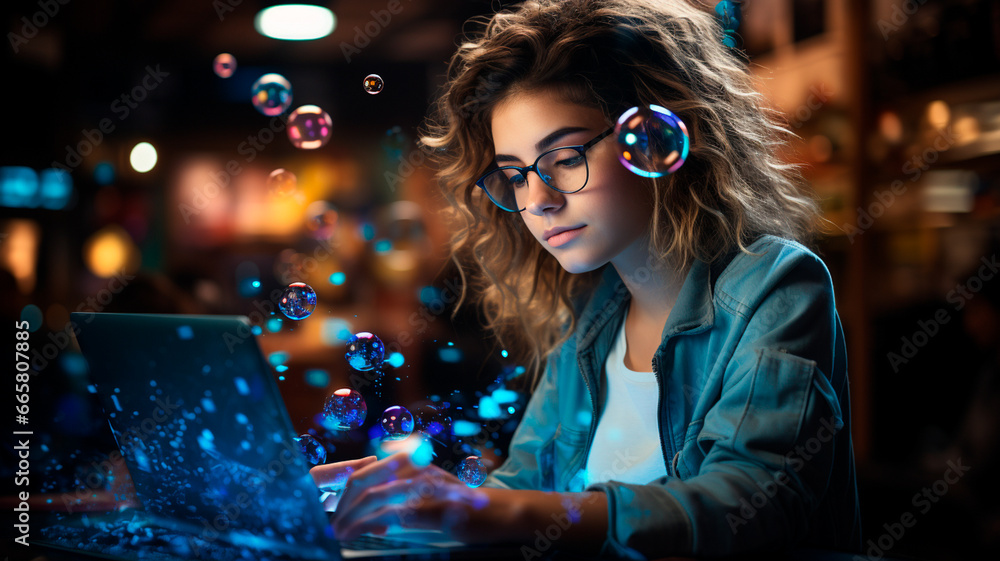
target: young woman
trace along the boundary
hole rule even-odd
[[[537,383],[504,462],[475,490],[434,465],[417,465],[403,453],[376,462],[374,457],[313,468],[320,485],[352,471],[332,522],[341,539],[394,526],[443,529],[468,542],[517,542],[536,549],[550,540],[553,547],[631,558],[689,555],[706,556],[796,546],[857,550],[861,544],[851,435],[845,342],[827,267],[806,245],[818,231],[818,205],[797,187],[797,171],[778,161],[774,150],[787,138],[735,54],[722,43],[722,29],[709,9],[680,1],[592,0],[537,0],[491,17],[483,33],[463,44],[451,62],[448,83],[423,143],[434,149],[455,229],[453,256],[494,332],[536,375]],[[684,120],[692,137],[687,161],[673,174],[653,180],[632,173],[619,162],[616,138],[607,134],[623,110],[652,104],[664,106]],[[560,174],[558,166],[585,166],[584,174]]]

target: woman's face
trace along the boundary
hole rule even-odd
[[[526,191],[520,198],[526,207],[519,215],[534,237],[569,273],[582,273],[596,269],[611,261],[619,267],[645,263],[648,255],[646,234],[652,211],[652,198],[649,185],[623,167],[618,160],[614,134],[599,141],[586,152],[589,174],[586,186],[578,192],[566,194],[550,189],[535,172],[528,172]],[[550,89],[515,94],[496,107],[492,115],[492,133],[498,165],[529,166],[544,151],[555,147],[584,144],[607,129],[608,125],[601,111],[565,101]],[[567,229],[566,233],[550,237],[551,230]]]

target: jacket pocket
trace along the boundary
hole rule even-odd
[[[569,428],[561,423],[553,439],[553,454],[554,460],[555,482],[558,486],[556,490],[562,491],[567,488],[568,480],[574,476],[578,465],[580,469],[585,468],[586,458],[582,457],[586,443],[587,433]]]

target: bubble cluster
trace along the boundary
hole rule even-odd
[[[723,42],[727,47],[736,48],[738,44],[736,31],[741,22],[742,16],[740,4],[729,0],[723,0],[715,6],[716,17],[723,29]]]
[[[273,196],[280,197],[289,197],[294,195],[298,191],[297,178],[292,172],[279,167],[271,172],[267,180],[267,186],[269,191]]]
[[[479,457],[474,456],[470,456],[461,461],[457,469],[457,475],[460,480],[471,487],[478,487],[485,481],[487,474],[485,467]]]
[[[251,87],[252,103],[259,112],[267,116],[276,116],[285,112],[290,106],[292,102],[292,87],[288,80],[279,74],[272,73],[261,76]]]
[[[302,282],[296,282],[289,285],[283,292],[278,304],[281,311],[290,319],[299,320],[307,318],[315,309],[317,301],[317,295],[313,288],[307,284]]]
[[[362,371],[368,371],[379,367],[383,363],[385,348],[383,343],[378,337],[371,333],[367,332],[359,332],[352,336],[347,343],[347,352],[344,356],[348,362],[355,370]]]
[[[328,397],[324,405],[322,416],[322,425],[331,430],[345,430],[356,429],[364,423],[367,413],[367,406],[361,394],[350,388],[340,388]]]
[[[374,95],[380,93],[384,87],[384,83],[381,77],[377,74],[370,74],[363,79],[363,89],[370,94]]]
[[[387,439],[392,440],[398,440],[406,438],[412,433],[414,426],[413,416],[405,407],[399,406],[391,406],[384,411],[381,418],[381,426]]]
[[[318,439],[308,434],[302,434],[297,439],[301,450],[306,459],[313,465],[317,465],[326,463],[327,453],[326,449]]]
[[[650,105],[646,107],[634,107],[626,111],[619,117],[615,130],[615,134],[618,145],[620,162],[632,172],[643,177],[654,178],[673,173],[683,165],[689,150],[689,139],[686,126],[679,118],[666,108],[656,105]]]
[[[215,74],[221,78],[229,78],[235,72],[237,65],[236,59],[232,54],[226,53],[221,53],[216,56],[213,62],[213,70]]]
[[[328,142],[332,133],[332,121],[328,113],[316,105],[303,105],[292,112],[289,116],[287,127],[288,138],[296,148],[309,150],[320,148]]]

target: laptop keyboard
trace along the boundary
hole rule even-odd
[[[415,547],[421,547],[425,548],[434,546],[424,544],[372,535],[365,534],[351,540],[340,542],[341,547],[345,549],[360,550],[383,550],[406,549],[411,549]]]

